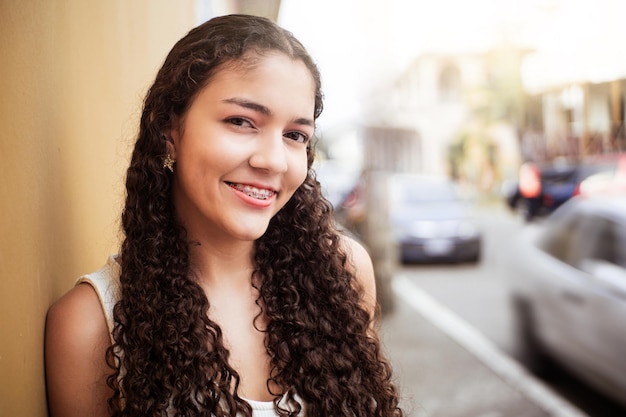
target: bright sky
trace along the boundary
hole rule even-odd
[[[305,45],[318,63],[322,72],[327,109],[320,120],[321,127],[332,127],[359,117],[359,103],[366,98],[366,91],[383,80],[391,79],[405,68],[412,59],[424,51],[456,52],[485,50],[498,39],[506,38],[538,49],[539,62],[525,69],[529,76],[546,78],[535,82],[553,82],[564,74],[574,78],[593,73],[598,77],[607,77],[626,68],[624,45],[626,26],[623,22],[626,11],[626,0],[364,0],[282,0],[279,23],[294,33]],[[602,47],[607,44],[607,38],[616,46]]]

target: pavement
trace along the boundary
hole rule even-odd
[[[584,413],[561,397],[508,356],[473,328],[406,278],[397,275],[391,282],[395,298],[393,311],[384,317],[380,329],[381,340],[394,369],[395,378],[401,392],[401,405],[407,417],[589,417]]]

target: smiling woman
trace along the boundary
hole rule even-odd
[[[314,133],[315,84],[310,72],[302,61],[293,59],[281,53],[269,53],[251,68],[235,68],[229,71],[221,70],[211,78],[211,82],[198,93],[182,120],[174,120],[167,151],[177,160],[173,191],[177,213],[191,240],[203,243],[204,247],[223,248],[231,243],[239,245],[238,240],[252,241],[259,238],[266,230],[270,220],[286,203],[305,180],[307,173],[307,152],[308,140]]]
[[[125,236],[119,255],[113,255],[102,269],[79,279],[79,284],[49,309],[46,332],[46,371],[51,416],[319,416],[401,416],[396,387],[373,326],[376,300],[372,262],[363,247],[339,233],[334,224],[331,205],[322,196],[312,168],[314,125],[323,107],[319,72],[303,46],[289,33],[265,18],[240,15],[217,17],[190,31],[170,52],[146,98],[139,131],[126,180],[127,199],[121,220]]]

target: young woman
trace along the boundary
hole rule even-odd
[[[173,47],[146,97],[138,136],[126,180],[127,200],[121,217],[125,237],[119,255],[111,257],[101,270],[81,278],[79,284],[49,309],[46,331],[46,372],[51,417],[98,416],[401,416],[397,392],[373,328],[376,300],[373,270],[369,256],[358,243],[340,234],[334,226],[331,205],[323,198],[311,167],[314,155],[312,144],[316,120],[323,108],[319,72],[302,45],[289,33],[265,18],[241,15],[217,17],[191,31]]]

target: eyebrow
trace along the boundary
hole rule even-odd
[[[222,101],[226,103],[233,104],[255,111],[267,116],[272,116],[272,111],[268,107],[258,103],[246,99],[234,97],[222,100]],[[314,126],[314,123],[312,119],[304,118],[298,118],[294,120],[295,123],[308,126]]]

